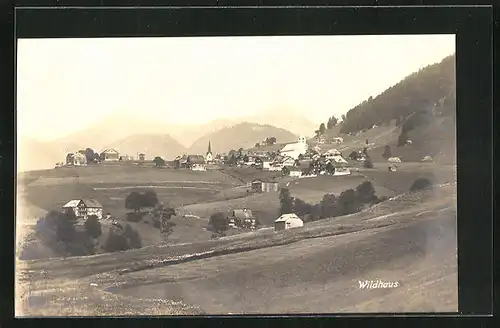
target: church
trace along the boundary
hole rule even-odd
[[[205,156],[205,162],[208,163],[209,163],[213,161],[213,155],[211,149],[211,143],[209,140],[208,148],[207,152]]]
[[[307,153],[308,147],[306,137],[302,136],[298,137],[298,142],[285,145],[285,147],[280,151],[281,155],[288,156],[294,159],[294,160],[298,159],[299,155],[303,155]]]

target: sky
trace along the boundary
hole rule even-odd
[[[44,140],[52,140],[85,128],[115,113],[177,124],[203,123],[222,118],[236,118],[279,109],[302,113],[315,123],[324,122],[333,114],[339,116],[371,96],[376,96],[405,77],[425,66],[436,63],[455,52],[455,35],[375,35],[371,36],[308,36],[149,38],[35,39],[19,39],[17,49],[17,113],[18,135]]]

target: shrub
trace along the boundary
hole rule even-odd
[[[216,233],[221,233],[229,228],[229,223],[225,214],[221,212],[217,212],[217,213],[212,214],[209,219],[209,224]]]
[[[142,220],[144,214],[139,212],[133,212],[131,213],[127,213],[126,216],[127,221],[134,222],[138,222]]]
[[[283,176],[288,176],[290,174],[290,170],[289,168],[285,166],[285,167],[282,168],[282,172],[281,170]]]
[[[280,215],[282,214],[286,214],[294,212],[293,211],[293,200],[290,194],[290,192],[288,188],[282,188],[280,192],[279,198],[280,202]]]
[[[123,251],[129,249],[129,247],[127,239],[123,233],[118,232],[113,229],[110,229],[107,237],[103,246],[104,246],[104,250],[107,252],[114,252]]]
[[[364,162],[364,167],[367,168],[373,168],[374,166],[372,161],[370,157],[369,156],[367,157],[366,158]]]
[[[101,224],[98,219],[96,215],[92,215],[87,218],[87,219],[84,225],[86,231],[89,236],[93,238],[98,238],[102,233]]]
[[[123,234],[127,240],[128,248],[131,249],[141,248],[142,246],[142,241],[140,236],[137,230],[133,230],[131,226],[127,224],[125,227]]]
[[[356,193],[353,189],[348,189],[341,193],[337,202],[338,210],[340,211],[340,215],[346,215],[355,213],[359,211],[362,205],[359,200]]]
[[[383,158],[387,159],[391,157],[392,157],[392,155],[391,150],[389,145],[387,145],[384,147],[384,151],[382,155]]]
[[[359,200],[363,203],[370,203],[374,202],[377,198],[375,195],[375,190],[371,182],[369,181],[364,181],[364,182],[357,186],[356,188],[356,192]]]
[[[432,188],[432,182],[429,180],[425,178],[419,178],[414,181],[410,187],[410,192],[412,192],[427,189]]]

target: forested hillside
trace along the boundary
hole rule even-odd
[[[420,112],[434,113],[434,116],[442,116],[449,117],[455,115],[456,84],[455,79],[455,55],[451,55],[440,62],[426,67],[412,74],[374,98],[370,98],[347,112],[343,123],[340,132],[347,134],[369,129],[374,125],[383,125],[395,120],[399,126],[415,113]]]

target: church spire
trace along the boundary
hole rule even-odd
[[[211,150],[211,142],[209,141],[207,154],[210,153],[211,154],[212,153]]]

